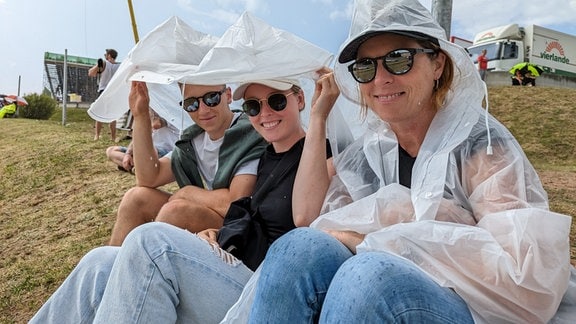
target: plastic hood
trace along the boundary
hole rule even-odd
[[[107,87],[97,100],[92,104],[88,112],[93,119],[104,122],[109,122],[120,117],[129,110],[128,99],[130,88],[130,78],[136,75],[138,80],[148,82],[150,97],[150,105],[157,113],[177,128],[182,129],[192,124],[189,114],[182,114],[177,103],[181,100],[180,90],[174,80],[188,74],[199,64],[206,54],[216,43],[218,38],[210,35],[199,32],[193,29],[177,17],[173,17],[158,26],[136,44],[123,61]]]
[[[178,104],[182,97],[176,82],[192,84],[231,84],[260,79],[277,78],[300,78],[308,103],[312,96],[317,69],[330,65],[333,58],[331,53],[288,32],[273,27],[245,11],[239,18],[236,23],[229,27],[220,39],[193,30],[178,18],[172,18],[156,28],[137,44],[122,63],[107,88],[91,107],[89,113],[92,118],[100,121],[107,122],[118,118],[128,110],[129,80],[146,81],[150,91],[151,105],[159,114],[181,130],[191,124],[190,116],[182,112]]]
[[[341,49],[365,32],[400,30],[416,31],[437,38],[441,47],[453,60],[455,73],[451,91],[429,128],[413,168],[411,190],[398,184],[398,142],[388,124],[371,115],[363,134],[334,160],[337,176],[333,177],[325,202],[324,211],[310,226],[325,230],[349,230],[366,234],[365,240],[357,247],[357,252],[384,251],[401,256],[414,262],[440,285],[454,289],[467,303],[477,323],[545,323],[556,315],[551,323],[574,323],[576,319],[576,272],[570,265],[569,245],[570,217],[549,211],[547,196],[534,169],[510,132],[482,108],[486,89],[467,53],[459,46],[446,41],[443,30],[418,0],[356,0],[350,35]],[[229,311],[222,323],[246,323],[260,271],[258,269],[246,286],[239,300]],[[336,79],[344,96],[355,104],[351,109],[358,110],[359,95],[357,85],[347,70],[348,63],[335,65]],[[486,154],[490,137],[493,141],[493,155]]]
[[[333,58],[331,53],[288,32],[273,27],[246,11],[240,17],[237,22],[228,28],[216,44],[207,54],[194,73],[177,79],[187,83],[206,84],[238,83],[244,81],[277,78],[315,78],[315,71],[324,66],[329,66]]]

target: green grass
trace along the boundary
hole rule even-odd
[[[113,144],[105,131],[100,141],[93,141],[93,122],[83,108],[67,108],[67,126],[61,125],[61,109],[50,120],[0,119],[0,136],[3,140],[0,150],[2,161],[0,168],[0,283],[0,323],[25,323],[60,284],[86,252],[107,242],[115,219],[116,210],[124,192],[134,185],[133,175],[117,171],[112,163],[106,160],[105,148]],[[572,129],[576,122],[575,106],[576,90],[535,87],[502,87],[490,89],[490,111],[507,126],[518,139],[538,171],[549,195],[551,210],[570,215],[576,215],[576,133]],[[576,260],[576,236],[573,225],[571,234],[572,260]]]

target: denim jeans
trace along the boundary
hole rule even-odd
[[[88,253],[58,289],[32,319],[32,323],[218,323],[241,293],[252,272],[238,260],[187,231],[162,223],[148,223],[137,228],[128,235],[122,247],[103,247],[97,248]]]
[[[262,266],[262,272],[256,288],[255,297],[250,316],[250,323],[281,323],[289,321],[295,323],[383,323],[473,323],[472,317],[465,302],[451,289],[439,286],[425,273],[411,262],[400,257],[384,252],[370,252],[353,255],[343,244],[324,232],[309,228],[298,228],[281,237],[272,245]]]

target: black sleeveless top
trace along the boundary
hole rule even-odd
[[[411,187],[411,180],[412,170],[416,157],[409,156],[411,155],[407,152],[398,144],[399,152],[399,183],[409,188]]]

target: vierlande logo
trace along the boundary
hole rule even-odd
[[[548,43],[546,47],[545,51],[540,53],[540,57],[544,59],[565,64],[569,64],[570,60],[565,55],[564,50],[561,44],[557,41],[553,41],[549,43]],[[560,56],[556,55],[557,54],[552,53],[553,50],[557,50]]]
[[[477,42],[488,41],[486,40],[494,39],[495,37],[493,33],[491,32],[487,32],[487,33],[483,35],[479,38]]]

